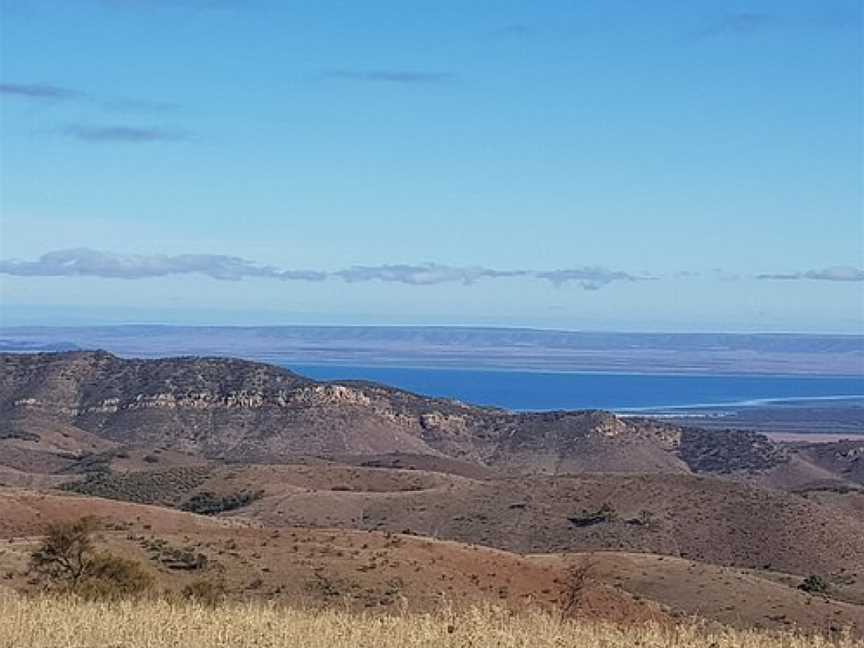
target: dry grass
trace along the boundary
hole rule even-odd
[[[0,597],[0,648],[160,648],[165,647],[202,648],[440,648],[552,648],[668,648],[852,648],[864,645],[848,637],[833,639],[752,631],[708,630],[686,625],[671,630],[653,626],[626,629],[598,622],[564,622],[551,615],[538,612],[515,616],[497,607],[477,608],[457,614],[384,616],[358,615],[336,610],[317,612],[280,608],[264,604],[241,604],[216,608],[187,604],[174,604],[164,601],[84,603],[70,599],[7,597]]]

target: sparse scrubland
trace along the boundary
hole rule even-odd
[[[537,647],[609,648],[628,647],[794,648],[815,647],[850,648],[864,644],[834,627],[824,633],[744,631],[698,621],[649,621],[626,618],[616,624],[583,614],[579,604],[589,575],[590,564],[574,565],[567,574],[563,607],[542,610],[531,606],[519,610],[489,603],[457,608],[443,604],[433,613],[414,612],[405,598],[386,613],[359,613],[336,601],[323,608],[260,599],[228,600],[218,583],[201,579],[176,592],[160,590],[144,565],[99,550],[93,541],[100,524],[92,517],[52,525],[31,558],[29,573],[41,587],[31,595],[19,595],[10,590],[0,593],[0,648],[90,648],[229,647],[390,647],[453,646],[479,648]]]
[[[864,644],[846,636],[824,637],[786,633],[710,629],[694,625],[664,627],[653,625],[625,627],[595,621],[561,620],[559,616],[541,612],[513,614],[504,609],[490,606],[473,608],[459,613],[380,615],[354,614],[336,609],[313,611],[281,607],[264,603],[228,604],[217,606],[160,600],[86,601],[70,597],[7,597],[0,597],[0,648],[101,648],[105,647],[154,648],[181,646],[185,648],[280,648],[417,648],[421,647],[524,648],[630,648],[637,645],[643,648],[857,648]]]
[[[216,358],[125,360],[100,352],[0,358],[0,647],[86,648],[296,646],[587,647],[864,647],[864,502],[861,440],[806,446],[779,443],[752,432],[705,433],[691,428],[593,411],[513,413],[427,398],[369,383],[317,383],[276,367]]]

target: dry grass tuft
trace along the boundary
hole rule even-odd
[[[152,648],[173,647],[194,648],[386,648],[548,648],[632,648],[740,648],[858,648],[864,644],[846,636],[831,640],[810,636],[752,631],[710,630],[685,625],[671,630],[655,626],[624,628],[597,622],[568,622],[541,612],[514,615],[500,608],[482,607],[455,614],[384,616],[360,615],[336,610],[314,612],[250,603],[216,607],[159,600],[141,601],[88,602],[67,598],[9,596],[0,598],[0,648],[104,648]]]

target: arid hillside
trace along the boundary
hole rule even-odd
[[[623,473],[712,474],[742,479],[766,474],[767,485],[773,485],[771,474],[781,472],[784,482],[799,487],[828,478],[842,484],[859,477],[855,471],[832,472],[834,464],[814,456],[800,455],[789,471],[790,451],[761,435],[743,432],[706,432],[645,419],[622,419],[601,411],[515,413],[416,395],[381,385],[360,382],[318,383],[274,366],[220,358],[183,358],[127,361],[103,352],[71,352],[51,354],[0,354],[0,465],[12,470],[46,474],[77,472],[90,456],[132,449],[161,449],[209,460],[254,463],[277,463],[310,456],[373,456],[397,453],[449,459],[494,468],[497,474],[569,474],[587,472]]]
[[[95,514],[105,522],[97,537],[99,549],[140,562],[156,579],[159,588],[174,591],[201,580],[220,583],[230,601],[255,599],[315,608],[334,605],[355,610],[397,611],[404,605],[415,612],[457,609],[480,604],[506,605],[510,610],[559,610],[572,596],[572,574],[579,573],[578,617],[637,625],[648,621],[666,626],[697,616],[741,628],[787,628],[796,626],[807,631],[824,631],[827,622],[835,627],[864,628],[864,608],[850,593],[840,590],[830,597],[811,595],[796,588],[802,578],[778,571],[763,572],[712,565],[698,561],[639,553],[605,552],[522,555],[481,546],[385,532],[264,526],[233,519],[217,519],[156,507],[68,495],[39,493],[20,489],[0,491],[0,537],[5,538],[0,554],[0,572],[6,575],[3,586],[24,592],[35,591],[27,575],[28,557],[50,522],[75,520],[83,513]]]
[[[407,533],[493,547],[521,553],[571,552],[614,550],[661,554],[738,567],[779,570],[797,574],[864,574],[864,519],[857,512],[804,495],[759,488],[731,481],[682,475],[616,475],[596,474],[478,479],[430,471],[363,467],[312,460],[298,465],[243,465],[175,468],[123,473],[91,473],[86,479],[67,482],[62,488],[87,495],[196,510],[276,527],[342,528]],[[864,590],[864,577],[852,579]]]
[[[738,627],[801,628],[819,631],[864,627],[864,476],[861,472],[863,448],[851,441],[808,445],[781,444],[751,431],[705,430],[597,411],[518,413],[416,395],[378,384],[355,382],[321,383],[269,365],[220,358],[122,359],[100,351],[0,356],[0,574],[4,587],[27,593],[35,589],[27,558],[52,523],[94,515],[100,518],[99,547],[145,566],[160,588],[176,593],[201,578],[225,588],[228,599],[266,599],[295,604],[389,611],[405,604],[419,611],[494,603],[513,609],[557,609],[572,604],[573,572],[579,572],[579,614],[605,620],[670,624],[692,615]],[[801,589],[808,578],[819,585],[819,591]]]

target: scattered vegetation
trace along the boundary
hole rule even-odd
[[[160,538],[141,538],[140,543],[142,548],[149,552],[150,559],[169,569],[181,571],[193,571],[206,569],[211,562],[205,554],[195,550],[194,546],[177,547]]]
[[[175,506],[192,491],[203,484],[212,471],[208,466],[192,466],[124,473],[111,473],[107,470],[89,471],[85,480],[61,485],[62,489],[87,495],[137,503]]]
[[[95,518],[87,517],[74,522],[63,522],[51,524],[42,543],[31,555],[30,570],[36,582],[49,591],[72,593],[90,599],[126,598],[144,593],[152,587],[154,578],[137,562],[96,550],[92,536],[100,526]]]
[[[39,434],[28,431],[13,429],[0,430],[0,440],[22,440],[26,441],[39,442],[41,438]]]
[[[585,509],[580,513],[567,519],[576,527],[588,527],[598,524],[614,522],[618,519],[618,514],[610,503],[604,503],[600,508],[595,511],[589,511]]]
[[[801,590],[813,594],[825,594],[830,590],[830,586],[827,580],[820,576],[816,575],[807,576],[798,587]]]
[[[766,470],[785,462],[787,458],[785,452],[762,434],[741,430],[704,430],[696,428],[685,428],[682,432],[678,454],[694,472],[704,473],[728,474],[739,471],[752,472]]]
[[[97,474],[110,474],[111,471],[110,464],[115,455],[113,451],[105,452],[83,452],[71,466],[67,468],[65,472],[83,474],[89,476]]]
[[[641,510],[637,518],[634,518],[628,521],[628,523],[643,527],[649,530],[655,531],[659,529],[660,527],[659,521],[653,512],[648,510]]]
[[[220,495],[207,491],[200,492],[193,495],[179,506],[182,510],[205,515],[212,515],[241,508],[262,497],[265,491],[260,490],[254,491],[245,491],[224,495]]]

